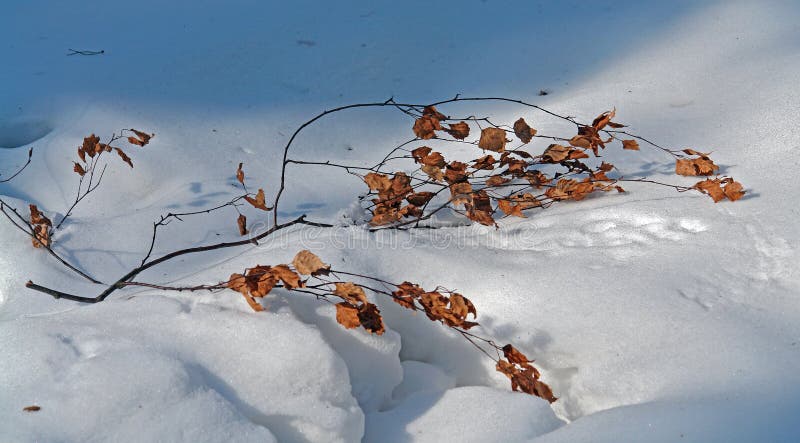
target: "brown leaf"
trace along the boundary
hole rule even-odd
[[[584,135],[576,135],[569,140],[570,145],[586,149],[590,148],[592,144],[592,139]]]
[[[52,221],[39,211],[37,206],[33,204],[29,204],[30,216],[30,222],[35,225],[39,224],[43,225],[52,226]]]
[[[506,132],[502,129],[493,127],[489,127],[482,130],[478,145],[482,149],[497,152],[502,152],[505,150],[506,138]]]
[[[244,199],[254,207],[268,212],[271,208],[266,206],[265,201],[265,194],[263,189],[259,189],[257,193],[255,199],[249,196],[245,196]]]
[[[438,120],[446,120],[447,118],[448,117],[438,111],[435,107],[436,106],[428,105],[430,106],[425,106],[423,110],[423,116],[429,116],[434,118]]]
[[[367,174],[364,178],[365,183],[367,184],[370,190],[382,192],[388,191],[392,187],[392,183],[385,174],[371,173]]]
[[[292,289],[299,288],[304,286],[304,282],[300,280],[300,276],[289,268],[287,265],[280,264],[272,267],[270,273],[276,278],[280,279],[286,289]]]
[[[86,153],[83,149],[82,147],[79,147],[77,151],[78,155],[80,159],[83,163],[86,163]]]
[[[367,303],[367,299],[363,289],[359,286],[351,282],[340,283],[335,283],[335,289],[333,294],[341,298],[353,306],[357,306],[361,304]]]
[[[514,123],[513,128],[516,136],[525,144],[529,143],[536,134],[537,131],[528,125],[523,118],[520,118]]]
[[[680,175],[689,176],[706,176],[713,175],[719,168],[710,158],[707,154],[696,151],[692,149],[685,149],[684,152],[690,155],[694,155],[698,156],[697,158],[687,159],[676,159],[676,173]]]
[[[41,407],[37,405],[29,405],[31,406],[24,407],[23,410],[25,412],[36,412],[41,410]]]
[[[494,187],[499,186],[510,181],[511,180],[500,175],[493,175],[488,178],[485,183],[487,187]]]
[[[86,174],[86,172],[82,166],[78,163],[77,162],[73,162],[74,164],[73,170],[77,173],[82,177]]]
[[[246,226],[247,222],[246,218],[243,214],[239,214],[238,218],[237,219],[237,223],[240,235],[243,236],[248,234],[248,231]]]
[[[610,123],[611,119],[615,116],[615,109],[613,110],[604,112],[594,119],[592,123],[592,127],[598,131],[603,129],[606,125]]]
[[[623,149],[628,150],[640,150],[639,145],[637,141],[635,140],[624,140],[622,141],[623,147]]]
[[[490,170],[495,169],[493,165],[496,161],[492,155],[487,155],[477,159],[473,161],[472,167],[476,170]]]
[[[101,141],[94,133],[89,136],[84,138],[83,143],[80,150],[91,157],[94,157],[95,153],[95,149],[96,145]]]
[[[435,138],[435,130],[442,129],[438,119],[428,115],[424,115],[417,119],[414,124],[412,130],[417,137],[424,140]]]
[[[412,193],[405,198],[410,203],[416,206],[423,206],[429,202],[433,198],[435,194],[431,192],[427,192],[423,191],[423,192]]]
[[[509,362],[521,365],[526,365],[531,361],[522,353],[518,350],[511,344],[506,344],[502,349],[504,355]]]
[[[307,250],[302,250],[297,253],[292,262],[293,265],[300,274],[316,276],[319,275],[326,275],[329,273],[330,265],[323,263],[321,259],[316,255]]]
[[[723,190],[725,195],[730,201],[734,201],[738,200],[744,196],[745,192],[741,183],[731,180],[724,186]]]
[[[582,151],[557,144],[550,144],[542,155],[542,161],[549,163],[559,163],[566,160],[585,158],[589,157]]]
[[[366,303],[358,310],[358,318],[363,328],[369,332],[378,335],[382,335],[385,331],[385,327],[379,310],[376,305],[370,303]]]
[[[444,175],[446,181],[451,184],[467,181],[467,173],[466,175],[467,164],[457,161],[453,161],[447,165]]]
[[[458,183],[450,184],[451,200],[452,205],[471,204],[472,202],[472,185],[468,182],[462,182]]]
[[[244,177],[245,179],[244,173],[242,167],[243,167],[243,163],[239,163],[238,168],[236,172],[236,177],[239,182],[244,185]]]
[[[445,131],[455,138],[460,140],[464,140],[469,134],[470,129],[468,124],[464,122],[457,122],[459,123],[450,124],[448,129],[445,129]]]
[[[148,144],[150,140],[155,134],[149,134],[133,129],[129,129],[136,134],[136,137],[128,137],[129,143],[137,145],[142,147]]]
[[[502,199],[504,200],[498,200],[498,208],[504,213],[508,216],[513,216],[525,218],[526,217],[522,212],[522,206],[513,204],[508,200]]]
[[[421,167],[421,170],[430,177],[433,181],[441,182],[444,178],[444,174],[440,167],[433,166],[429,166],[425,165],[425,166]]]
[[[336,304],[336,321],[347,329],[355,328],[361,325],[359,318],[359,309],[345,302],[341,302]]]
[[[129,156],[128,156],[119,148],[114,148],[118,154],[122,159],[125,162],[133,169],[133,165],[131,160]]]
[[[245,275],[235,273],[231,275],[228,281],[227,287],[241,293],[251,308],[257,312],[265,310],[250,294]]]
[[[726,195],[720,185],[720,179],[706,179],[695,184],[693,187],[697,189],[703,193],[709,195],[713,199],[715,203],[720,201],[726,198]]]
[[[397,286],[397,290],[392,293],[394,301],[400,305],[408,309],[415,310],[417,309],[413,301],[417,299],[426,292],[419,286],[406,281]]]

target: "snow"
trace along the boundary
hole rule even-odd
[[[166,212],[198,210],[234,197],[235,166],[242,161],[250,184],[270,192],[277,187],[280,149],[296,126],[326,108],[363,101],[433,102],[456,95],[518,97],[585,121],[613,106],[631,130],[670,147],[705,150],[749,191],[739,203],[713,203],[705,196],[628,183],[627,193],[556,206],[525,219],[505,219],[498,230],[443,217],[436,231],[369,234],[362,226],[293,230],[258,246],[189,256],[147,271],[141,278],[168,284],[215,282],[250,265],[287,263],[298,249],[309,248],[337,268],[459,290],[477,305],[483,334],[516,345],[533,359],[560,400],[553,404],[511,392],[507,380],[459,336],[386,300],[377,300],[389,329],[381,337],[339,327],[329,304],[279,291],[266,299],[267,312],[255,313],[234,293],[180,294],[129,288],[94,306],[59,301],[23,288],[27,280],[85,295],[99,290],[66,270],[4,221],[0,225],[0,441],[279,441],[283,442],[362,441],[800,441],[800,344],[800,273],[797,266],[797,137],[800,5],[791,1],[742,1],[450,2],[235,2],[16,2],[0,18],[0,175],[18,168],[33,145],[33,164],[14,181],[0,185],[0,196],[20,209],[33,202],[53,217],[64,212],[74,197],[76,178],[70,163],[83,136],[133,127],[157,133],[149,147],[130,150],[135,169],[112,160],[103,186],[83,203],[56,239],[71,260],[103,281],[115,280],[143,258],[154,220]],[[333,115],[304,131],[293,151],[296,158],[369,164],[411,135],[409,119],[395,111],[372,109]],[[337,169],[293,168],[280,215],[331,221],[358,219],[353,203],[364,184]],[[236,237],[235,212],[170,224],[153,254]],[[671,160],[656,150],[605,152],[606,157],[629,176],[692,184],[671,174]],[[564,132],[561,123],[506,103],[453,104],[444,112],[488,115],[503,123],[523,116],[543,133]],[[98,56],[66,56],[68,48],[106,51]],[[21,411],[34,403],[40,412]]]

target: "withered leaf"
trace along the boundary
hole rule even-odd
[[[271,208],[266,206],[265,199],[265,194],[263,189],[259,189],[254,199],[248,195],[243,198],[254,207],[268,212]]]
[[[248,234],[247,226],[247,222],[246,218],[243,214],[239,214],[238,218],[237,219],[237,223],[240,235],[243,236]]]
[[[466,175],[467,164],[457,161],[453,161],[447,165],[444,175],[446,181],[451,184],[460,182],[467,181],[467,173]]]
[[[297,253],[292,262],[293,265],[300,274],[316,276],[319,275],[327,275],[331,266],[323,263],[321,259],[316,255],[307,250],[302,250]]]
[[[487,187],[494,187],[499,186],[510,181],[510,179],[506,178],[501,175],[493,175],[488,178],[485,183]]]
[[[516,136],[525,144],[529,143],[536,134],[537,131],[528,125],[523,118],[520,118],[514,123],[513,128]]]
[[[280,279],[286,289],[291,289],[299,288],[304,286],[304,282],[301,280],[299,275],[293,271],[286,265],[281,264],[272,267],[270,273],[276,278]]]
[[[745,194],[742,184],[731,179],[730,181],[726,183],[723,190],[726,197],[731,201],[735,201],[741,199]]]
[[[357,307],[351,305],[346,302],[341,302],[336,304],[336,321],[347,329],[355,328],[361,325],[359,318],[359,311]]]
[[[148,134],[134,129],[130,129],[137,137],[128,137],[128,142],[142,147],[148,144],[150,140],[155,134]]]
[[[504,213],[509,216],[513,216],[525,218],[526,217],[522,212],[522,206],[513,204],[511,201],[504,199],[502,200],[498,200],[498,208]]]
[[[684,152],[690,155],[696,155],[698,158],[686,159],[676,159],[676,173],[680,175],[689,176],[706,176],[713,175],[719,168],[710,158],[708,154],[696,151],[692,149],[685,149]]]
[[[468,124],[465,122],[457,122],[459,123],[450,124],[448,129],[445,129],[449,134],[455,138],[460,140],[464,140],[469,134],[470,129]]]
[[[52,222],[44,214],[40,212],[35,204],[29,204],[30,216],[30,220],[31,224],[37,225],[41,225],[52,226]]]
[[[364,178],[365,183],[367,184],[370,190],[382,192],[388,191],[392,186],[392,182],[386,175],[377,173],[371,173],[373,172],[367,174]]]
[[[125,162],[133,169],[133,165],[131,160],[129,156],[128,156],[119,148],[114,148],[118,154],[122,159]]]
[[[697,189],[703,193],[709,195],[713,199],[715,203],[720,201],[726,198],[726,194],[720,185],[720,179],[706,179],[695,184],[693,188]]]
[[[477,159],[473,161],[473,165],[472,165],[475,170],[489,170],[494,169],[495,158],[491,155],[487,155]]]
[[[412,130],[417,137],[424,140],[435,138],[435,130],[441,130],[441,126],[438,119],[429,115],[424,115],[417,119],[414,124]]]
[[[408,309],[414,310],[418,309],[414,303],[414,300],[418,299],[421,295],[425,293],[424,289],[415,284],[406,281],[397,286],[397,290],[392,293],[394,301],[400,305]]]
[[[236,173],[236,177],[239,182],[244,185],[244,177],[245,179],[244,173],[242,167],[243,167],[243,163],[239,163]]]
[[[639,145],[637,141],[635,140],[624,140],[622,141],[623,147],[623,149],[628,150],[640,150]]]
[[[77,162],[73,162],[74,164],[73,170],[77,173],[82,177],[86,174],[86,172],[82,166],[78,163]]]
[[[442,120],[446,120],[447,118],[448,117],[438,111],[435,107],[435,106],[430,105],[423,107],[423,116],[429,116],[434,118],[440,121]]]
[[[41,407],[37,405],[31,405],[23,408],[23,411],[26,412],[36,412],[41,410]]]
[[[505,150],[506,138],[506,133],[503,129],[492,127],[482,129],[478,145],[482,149],[497,152],[502,152]]]
[[[472,204],[472,185],[468,182],[459,182],[459,183],[450,184],[451,200],[452,205]]]
[[[379,310],[376,305],[370,303],[366,303],[358,310],[358,318],[363,328],[369,332],[378,335],[382,335],[385,331],[385,327]]]
[[[363,289],[359,286],[351,282],[340,282],[335,284],[335,289],[333,294],[341,298],[353,306],[357,306],[361,304],[367,303],[367,299]]]
[[[435,194],[432,192],[422,191],[424,192],[420,192],[409,194],[405,199],[410,203],[416,206],[423,206],[429,202],[433,198]]]
[[[592,127],[598,131],[603,129],[606,125],[610,123],[611,119],[615,116],[615,109],[604,112],[594,119],[592,123]]]

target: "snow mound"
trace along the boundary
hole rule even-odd
[[[316,329],[299,323],[288,313],[248,315],[209,305],[193,305],[155,295],[86,306],[52,316],[25,317],[0,323],[0,340],[4,345],[4,358],[0,364],[0,383],[4,388],[0,409],[4,418],[0,431],[6,441],[182,441],[189,442],[238,441],[354,442],[361,437],[365,418],[352,395],[347,370],[341,359],[327,346]],[[43,408],[38,413],[23,412],[22,408],[34,404]]]

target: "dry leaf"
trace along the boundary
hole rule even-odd
[[[237,223],[240,235],[243,236],[248,234],[248,231],[246,226],[247,222],[246,218],[243,214],[239,214],[238,218],[237,219]]]
[[[463,122],[459,122],[449,125],[449,129],[445,129],[449,134],[455,138],[460,140],[464,140],[469,134],[470,129],[467,123]]]
[[[482,130],[478,145],[482,149],[497,152],[502,152],[505,150],[506,138],[506,132],[502,129],[493,127],[489,127]]]
[[[316,276],[319,275],[327,275],[331,266],[323,263],[321,259],[316,255],[307,250],[302,250],[296,254],[292,262],[293,265],[300,274]]]
[[[628,150],[640,150],[639,145],[637,141],[635,140],[624,140],[622,141],[623,147],[623,149]]]
[[[734,201],[738,200],[744,196],[745,192],[741,183],[731,180],[724,186],[723,190],[725,195],[730,201]]]
[[[263,189],[259,189],[257,193],[255,199],[249,196],[245,196],[244,199],[254,207],[268,212],[271,208],[267,207],[265,203],[265,194]]]
[[[77,162],[73,162],[74,164],[73,170],[77,173],[82,177],[86,174],[86,172],[82,166],[78,163]]]
[[[358,306],[360,304],[367,303],[367,299],[363,289],[359,286],[351,282],[340,283],[335,283],[335,289],[332,293],[354,306]]]
[[[336,321],[347,329],[355,328],[361,325],[359,318],[359,309],[345,302],[336,303]]]
[[[114,148],[118,154],[122,159],[125,162],[133,169],[133,165],[131,160],[129,156],[128,156],[119,148]]]
[[[128,137],[128,142],[142,147],[148,144],[150,140],[155,134],[149,134],[133,129],[129,130],[135,133],[136,137]]]
[[[513,128],[516,136],[525,144],[529,143],[536,134],[537,131],[528,125],[523,118],[520,118],[514,123]]]
[[[370,303],[366,303],[358,310],[358,318],[363,328],[369,332],[378,335],[382,335],[385,331],[385,327],[379,310],[376,305]]]
[[[244,173],[242,167],[243,167],[243,163],[239,163],[238,168],[236,172],[236,177],[239,182],[244,185],[244,177],[245,179]]]
[[[25,412],[36,412],[41,410],[41,407],[37,405],[29,405],[31,406],[24,407],[23,410]]]

